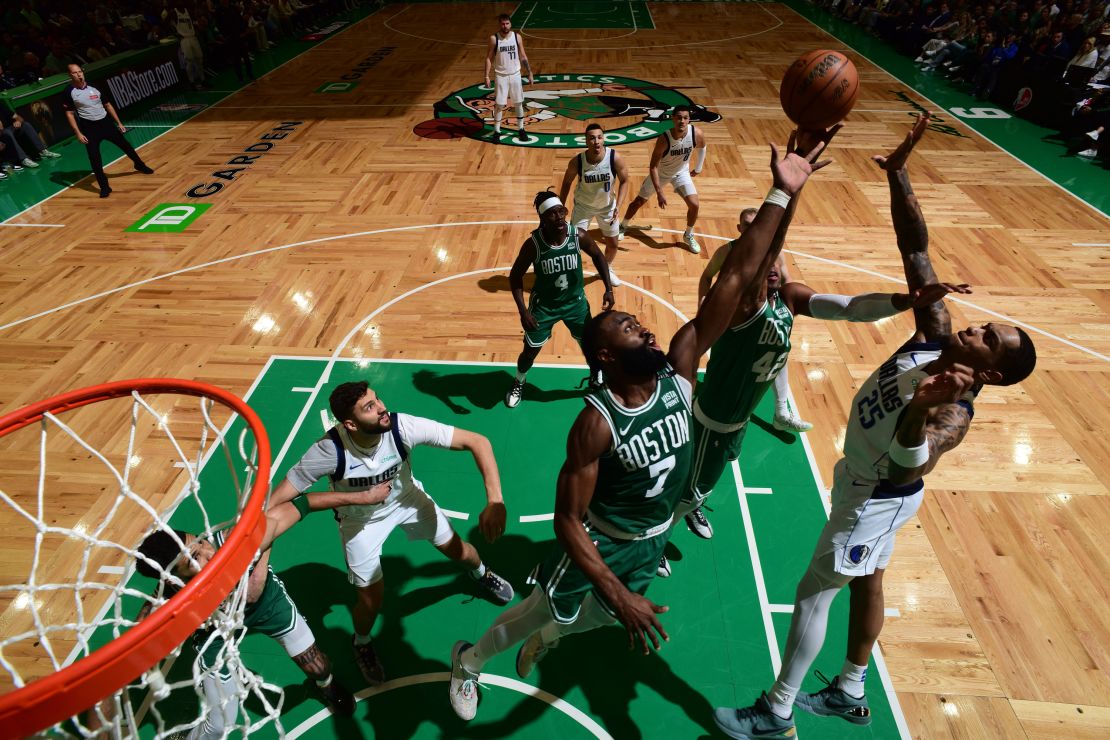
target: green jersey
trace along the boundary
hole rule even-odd
[[[585,301],[584,285],[579,240],[576,227],[572,224],[568,224],[567,236],[560,245],[550,245],[544,240],[541,229],[533,230],[531,237],[536,253],[533,265],[535,276],[529,307],[532,311],[539,309],[548,314],[559,312],[576,306]]]
[[[713,429],[719,432],[732,431],[746,422],[766,391],[785,364],[789,353],[793,316],[778,291],[769,295],[761,310],[744,323],[729,329],[713,345],[704,378],[698,385],[695,406],[699,421],[713,428],[705,419],[727,428]]]
[[[612,528],[633,535],[668,526],[679,499],[686,491],[693,458],[690,430],[691,416],[691,384],[669,367],[659,373],[654,393],[645,404],[635,409],[625,408],[605,386],[588,394],[585,400],[602,414],[611,430],[612,447],[599,461],[598,476],[589,510],[589,520],[603,532]]]

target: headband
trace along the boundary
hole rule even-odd
[[[548,210],[554,207],[563,205],[559,198],[554,194],[540,203],[537,207],[538,214],[542,215]]]

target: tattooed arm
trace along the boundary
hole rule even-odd
[[[895,439],[903,447],[912,448],[927,442],[929,455],[926,462],[910,469],[891,461],[889,465],[887,479],[896,486],[914,482],[933,470],[942,455],[960,444],[967,432],[971,421],[969,408],[957,402],[975,382],[970,369],[956,365],[937,374],[930,376],[920,383],[898,426]]]

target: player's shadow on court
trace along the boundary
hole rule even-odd
[[[511,288],[508,274],[499,274],[479,279],[477,282],[478,287],[489,293],[510,292]],[[533,288],[534,278],[533,273],[529,273],[524,276],[523,283],[525,291],[529,291]]]
[[[753,414],[750,419],[753,423],[783,443],[790,445],[800,443],[800,435],[795,433],[776,429],[772,423]]]
[[[51,181],[65,187],[71,187],[93,193],[99,193],[99,186],[94,178],[89,177],[91,171],[87,170],[71,171],[57,170],[50,173]],[[136,172],[126,172],[122,173],[107,174],[110,183],[118,178],[141,174]]]
[[[685,250],[686,248],[679,235],[675,235],[674,239],[670,241],[660,241],[650,236],[647,232],[636,230],[631,230],[626,232],[626,240],[633,240],[642,244],[652,249],[662,250],[677,249]]]
[[[492,370],[480,373],[440,373],[430,370],[420,370],[413,374],[413,385],[419,392],[438,398],[454,413],[463,415],[472,413],[472,407],[489,410],[502,403],[513,381],[513,375],[507,370]],[[582,397],[585,389],[565,388],[543,389],[526,380],[524,391],[524,400],[529,403],[546,403]],[[460,401],[470,404],[470,407],[463,405]]]

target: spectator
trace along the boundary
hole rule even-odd
[[[9,89],[20,86],[29,82],[22,73],[7,70],[0,64],[0,91]]]
[[[61,156],[50,151],[40,137],[32,124],[24,119],[17,113],[9,113],[0,106],[0,138],[15,155],[12,159],[24,167],[35,168],[39,166],[35,158],[57,158]]]
[[[1095,39],[1091,37],[1084,40],[1075,54],[1068,63],[1063,76],[1065,80],[1071,83],[1086,84],[1087,80],[1093,75],[1098,61],[1098,52],[1095,46]]]
[[[980,100],[986,100],[993,94],[999,75],[1007,63],[1016,57],[1018,49],[1015,34],[1009,32],[1001,43],[989,49],[985,57],[976,71],[973,80],[972,94]]]
[[[248,38],[252,33],[245,19],[243,10],[229,0],[219,0],[219,6],[216,11],[215,16],[216,24],[226,53],[234,68],[236,76],[240,83],[244,81],[243,67],[251,80],[255,79],[248,47]]]

